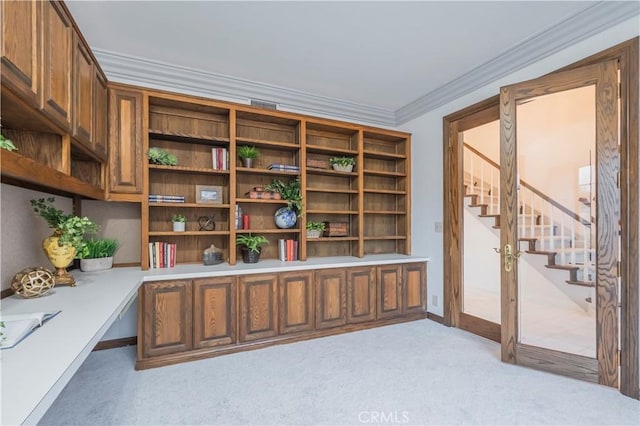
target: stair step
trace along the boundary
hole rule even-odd
[[[566,282],[567,284],[580,286],[587,287],[595,287],[596,285],[596,283],[591,281],[582,281],[574,280],[576,281],[568,280]]]
[[[576,271],[580,268],[574,265],[545,265],[545,267],[551,269],[555,269],[571,271]]]
[[[500,214],[480,214],[479,217],[488,218],[499,218],[500,216]]]
[[[540,255],[547,256],[547,261],[548,265],[554,265],[555,263],[556,252],[547,251],[529,250],[525,252],[531,254],[536,255]]]

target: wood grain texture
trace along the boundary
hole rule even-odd
[[[240,291],[239,295],[240,299],[239,303],[241,316],[239,327],[239,341],[244,342],[277,336],[278,332],[277,323],[278,325],[278,276],[275,274],[260,274],[256,275],[243,276],[239,278]]]
[[[463,312],[460,314],[458,327],[463,330],[468,331],[472,333],[496,342],[501,344],[501,325],[484,319],[467,314]]]
[[[236,277],[216,277],[193,280],[193,348],[214,347],[236,343],[237,329]]]
[[[92,138],[92,144],[95,154],[100,158],[106,160],[108,153],[108,116],[109,112],[108,105],[108,87],[106,78],[102,74],[97,67],[94,67],[94,91],[93,106],[94,110]]]
[[[346,312],[346,289],[347,285],[346,278],[346,271],[342,268],[335,269],[326,269],[314,271],[314,283],[316,294],[315,302],[316,308],[315,325],[316,329],[322,329],[340,326],[346,324],[347,317]]]
[[[375,320],[376,316],[376,276],[374,267],[361,267],[357,268],[351,268],[347,269],[347,323],[356,323]]]
[[[292,272],[280,273],[278,278],[280,295],[279,306],[280,317],[279,328],[280,334],[293,333],[312,330],[314,327],[314,315],[315,311],[314,306],[313,275],[313,271],[298,271]]]
[[[98,342],[92,351],[97,351],[127,346],[137,345],[137,336],[128,337],[108,340]]]
[[[403,311],[404,313],[417,312],[424,312],[426,309],[426,287],[427,283],[426,272],[426,264],[422,262],[418,263],[407,264],[403,265],[402,278]]]
[[[377,283],[377,319],[391,318],[402,314],[403,301],[402,290],[402,265],[385,265],[377,267],[377,275],[376,279]]]
[[[571,377],[582,380],[591,382],[598,383],[598,365],[595,359],[537,347],[522,344],[518,343],[516,348],[517,354],[517,364],[540,370]]]
[[[75,139],[86,145],[89,149],[93,150],[93,130],[95,110],[94,93],[94,66],[89,50],[78,36],[74,34],[72,55],[73,59],[72,80],[72,134]]]

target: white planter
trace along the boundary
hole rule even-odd
[[[321,236],[322,231],[318,230],[306,230],[306,235],[308,239],[311,238],[311,239],[318,238]]]
[[[352,172],[354,166],[353,165],[343,166],[337,164],[333,164],[332,166],[335,171],[346,172]]]
[[[173,222],[173,232],[185,232],[186,226],[186,222]]]
[[[83,272],[91,272],[100,271],[104,270],[111,269],[113,265],[113,257],[105,257],[103,258],[81,259],[80,263],[80,267]]]

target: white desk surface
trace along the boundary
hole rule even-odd
[[[262,273],[272,273],[286,271],[418,262],[427,262],[427,257],[393,255],[371,255],[364,258],[344,257],[314,258],[304,262],[284,262],[273,260],[263,260],[256,264],[239,263],[234,266],[223,264],[211,266],[197,265],[180,265],[174,268],[143,271],[139,268],[115,268],[107,271],[91,273],[73,272],[77,282],[76,287],[56,287],[46,296],[28,300],[13,296],[3,299],[0,304],[3,314],[56,311],[60,309],[60,313],[13,348],[0,351],[1,396],[0,421],[1,425],[35,424],[39,421],[102,337],[118,317],[129,305],[129,301],[136,297],[138,288],[143,282],[148,281]]]

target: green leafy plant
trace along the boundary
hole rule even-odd
[[[55,233],[59,235],[58,246],[71,245],[76,249],[76,257],[80,257],[84,253],[85,247],[84,235],[97,232],[99,227],[87,217],[81,217],[70,214],[65,214],[62,210],[58,209],[53,205],[55,197],[32,199],[30,201],[34,212],[41,217],[48,223],[49,227],[55,229]]]
[[[108,239],[105,238],[101,239],[93,239],[85,240],[85,243],[83,251],[79,257],[86,259],[92,259],[99,258],[112,257],[119,246],[118,240],[112,239]]]
[[[173,222],[182,222],[182,223],[186,222],[186,218],[184,215],[180,214],[173,214],[171,220]]]
[[[0,135],[0,148],[3,149],[10,151],[14,151],[18,149],[17,148],[10,139],[5,138],[5,136],[1,134]]]
[[[259,151],[256,147],[244,145],[245,146],[239,146],[237,151],[240,158],[255,159],[260,155]]]
[[[237,236],[236,240],[236,244],[249,250],[258,253],[260,252],[260,247],[265,244],[269,244],[269,241],[264,236],[260,235],[253,235],[249,234],[241,234]]]
[[[265,187],[265,191],[277,192],[281,195],[282,199],[287,200],[288,206],[294,210],[298,216],[301,216],[302,208],[302,199],[300,181],[299,176],[287,183],[282,182],[278,179],[275,179]]]
[[[325,230],[325,223],[323,222],[318,222],[310,221],[306,223],[306,229],[309,230],[315,231],[319,231],[321,232]]]
[[[174,166],[178,164],[177,157],[174,155],[163,150],[163,149],[157,147],[153,147],[148,149],[147,156],[151,164],[153,164]]]
[[[332,165],[338,165],[343,167],[347,167],[351,165],[355,165],[355,158],[351,157],[333,157],[329,159],[329,163]]]

